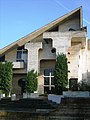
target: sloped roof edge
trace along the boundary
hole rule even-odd
[[[66,18],[70,16],[76,12],[80,10],[81,15],[82,13],[82,6],[79,7],[72,11],[60,17],[49,23],[42,27],[27,35],[14,42],[9,45],[5,47],[0,50],[0,54],[2,54],[8,50],[9,49],[15,46],[16,45],[21,46],[30,41],[42,34],[42,33],[46,31],[60,22]],[[82,15],[79,16],[81,16],[80,19],[81,27],[82,25]]]

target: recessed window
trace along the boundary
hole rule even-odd
[[[4,55],[0,57],[0,62],[4,62],[5,60],[5,55]]]
[[[51,52],[54,53],[56,52],[56,49],[54,48],[52,48]]]
[[[70,61],[68,61],[68,64],[70,64]]]
[[[70,55],[70,52],[68,52],[68,55]]]
[[[68,70],[68,73],[70,73],[70,70]]]
[[[24,46],[20,46],[22,47],[17,48],[17,61],[25,61],[26,63],[27,59],[27,51],[28,50],[24,49]]]

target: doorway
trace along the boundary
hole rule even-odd
[[[21,95],[24,95],[22,94],[26,92],[26,78],[22,78],[18,80],[18,84],[21,88]]]

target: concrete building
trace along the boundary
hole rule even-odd
[[[80,7],[63,16],[57,19],[37,30],[24,37],[13,43],[0,50],[0,61],[3,62],[5,61],[10,62],[8,61],[13,62],[13,87],[13,91],[18,94],[21,94],[21,92],[24,92],[24,89],[20,87],[19,83],[21,79],[23,81],[27,74],[27,72],[33,69],[37,71],[38,73],[38,89],[37,91],[41,94],[49,91],[50,89],[53,93],[54,86],[53,77],[53,72],[55,65],[56,59],[56,55],[59,53],[65,53],[68,59],[68,81],[72,78],[79,81],[84,80],[90,82],[90,42],[87,38],[87,27],[83,27],[82,11],[82,7]]]

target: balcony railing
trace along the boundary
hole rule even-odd
[[[24,68],[24,62],[22,61],[18,62],[20,61],[16,62],[13,62],[13,68],[16,69]]]

